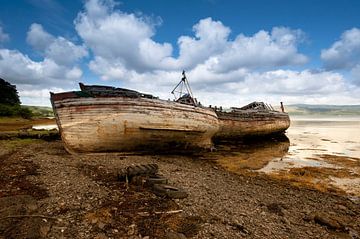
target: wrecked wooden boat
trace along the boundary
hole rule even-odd
[[[146,151],[158,149],[170,150],[180,148],[208,148],[212,146],[211,138],[218,131],[218,122],[216,114],[213,110],[201,107],[196,104],[188,104],[167,100],[162,100],[150,95],[131,90],[105,86],[88,86],[80,83],[81,91],[76,91],[60,93],[50,93],[51,101],[61,136],[67,150],[72,153],[93,152]]]
[[[284,112],[284,108],[281,102],[281,112],[273,109],[273,107],[262,102],[253,102],[241,108],[232,107],[229,111],[225,111],[220,108],[216,108],[215,110],[219,120],[219,130],[215,136],[216,139],[237,138],[252,136],[258,136],[282,133],[290,127],[290,119],[288,114]]]

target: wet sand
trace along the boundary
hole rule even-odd
[[[360,234],[360,211],[359,202],[337,194],[290,185],[286,180],[273,179],[264,174],[232,173],[216,164],[211,158],[221,154],[228,155],[237,151],[224,149],[236,147],[227,145],[213,153],[205,153],[198,155],[161,154],[147,155],[128,155],[114,154],[92,155],[71,155],[66,152],[60,140],[50,141],[35,139],[0,140],[0,202],[0,238],[132,238],[136,239],[153,238],[305,238],[358,238]],[[174,199],[159,197],[143,186],[118,180],[116,175],[124,166],[152,163],[158,164],[160,173],[169,179],[170,184],[185,189],[189,196],[184,199]],[[275,152],[280,156],[290,143],[284,139],[275,143],[270,143],[267,152]],[[251,152],[245,142],[241,148],[247,152]],[[270,149],[279,144],[284,146],[274,151]],[[257,147],[263,148],[269,141]],[[254,166],[247,165],[246,170]]]
[[[232,149],[223,149],[225,150],[220,157],[215,157],[218,163],[233,172],[242,173],[246,170],[249,172],[258,172],[265,173],[273,177],[291,181],[297,185],[307,185],[323,191],[330,190],[334,190],[354,196],[360,196],[360,117],[334,117],[330,118],[320,117],[292,117],[291,125],[286,134],[288,140],[273,138],[243,142],[235,143]],[[232,151],[230,154],[225,151]]]
[[[336,140],[319,132],[323,129],[315,125],[297,126],[295,121],[287,136],[245,140],[221,143],[216,145],[217,151],[185,154],[157,152],[145,155],[106,154],[96,155],[71,155],[66,152],[60,140],[23,139],[15,138],[0,140],[0,238],[193,238],[358,238],[360,234],[360,216],[359,198],[351,195],[340,188],[359,178],[359,158],[336,153],[321,146],[330,143]],[[129,165],[147,164],[145,163],[158,163],[160,173],[169,179],[170,184],[186,189],[189,196],[182,200],[159,197],[143,186],[118,180],[116,174]],[[336,142],[341,142],[348,146],[350,152],[356,152],[357,141],[344,137],[342,141],[337,137]],[[306,162],[311,160],[317,162],[319,166],[298,163],[297,157]],[[336,186],[327,182],[334,177],[339,178]],[[263,170],[275,164],[280,165],[266,172]],[[307,153],[304,159],[298,152]]]

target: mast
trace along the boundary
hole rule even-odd
[[[193,94],[187,78],[184,70],[183,69],[182,76],[182,77],[180,81],[171,92],[174,96],[176,102],[177,101],[181,103],[185,103],[190,104],[197,105],[197,101],[193,96]]]

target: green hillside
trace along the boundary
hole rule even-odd
[[[41,106],[33,106],[23,105],[22,107],[30,109],[33,115],[33,117],[52,117],[54,116],[53,111],[51,107]]]
[[[293,105],[289,105],[285,106],[285,110],[290,114],[295,115],[330,115],[328,116],[337,115],[355,115],[360,116],[360,105],[315,105],[299,104],[295,104]]]

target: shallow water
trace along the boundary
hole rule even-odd
[[[51,130],[58,129],[58,126],[55,124],[37,124],[39,125],[34,125],[33,124],[32,129],[37,130]]]
[[[360,117],[353,116],[351,117],[303,117],[291,117],[291,125],[286,134],[288,141],[283,139],[272,138],[242,142],[232,142],[234,145],[230,147],[219,145],[221,157],[217,157],[217,162],[226,168],[231,171],[238,172],[242,170],[249,170],[293,179],[298,181],[303,179],[309,181],[314,184],[324,184],[333,186],[341,189],[347,192],[360,196]],[[306,174],[306,177],[298,177],[299,170],[302,170],[301,175]]]
[[[290,145],[288,153],[284,156],[282,161],[272,160],[263,168],[260,170],[266,172],[293,167],[315,166],[336,167],[324,161],[319,161],[321,155],[334,155],[348,157],[360,158],[360,117],[357,121],[355,117],[331,118],[317,118],[291,117],[291,125],[286,134],[290,141]]]

